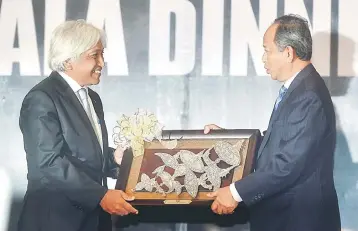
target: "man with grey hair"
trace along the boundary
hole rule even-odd
[[[276,19],[266,32],[263,41],[264,53],[262,58],[267,72],[273,80],[281,82],[282,86],[274,106],[270,121],[255,158],[255,170],[246,177],[209,195],[216,198],[212,205],[212,209],[215,213],[222,214],[232,213],[240,201],[247,205],[250,211],[250,227],[252,231],[340,231],[340,217],[336,192],[333,177],[333,164],[336,134],[335,115],[332,101],[328,90],[323,80],[310,61],[312,54],[312,38],[307,21],[299,16],[293,15],[286,15]],[[204,132],[208,133],[211,129],[221,129],[217,125],[211,124],[204,127]]]
[[[125,215],[139,212],[127,202],[134,199],[120,190],[108,190],[106,177],[116,178],[123,151],[119,147],[115,150],[108,146],[108,138],[101,99],[98,94],[88,87],[99,83],[104,62],[103,54],[104,50],[104,37],[102,31],[82,20],[67,21],[57,27],[52,34],[49,53],[49,65],[53,71],[51,75],[32,88],[24,98],[20,113],[19,123],[23,136],[28,168],[28,186],[24,201],[24,206],[19,221],[19,231],[38,231],[42,230],[61,231],[102,231],[111,230],[112,226],[110,214]]]

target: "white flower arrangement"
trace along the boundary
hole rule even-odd
[[[136,157],[144,154],[144,142],[150,142],[156,139],[161,140],[162,130],[164,126],[159,122],[156,116],[152,113],[142,109],[138,109],[132,116],[127,116],[122,114],[117,122],[118,125],[114,128],[114,132],[113,136],[114,140],[114,144],[126,149],[130,147],[132,148],[133,154]]]

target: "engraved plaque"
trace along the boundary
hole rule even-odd
[[[253,160],[257,150],[261,138],[259,130],[253,129],[224,129],[220,130],[213,130],[208,134],[204,134],[202,130],[163,130],[161,141],[155,140],[144,143],[144,154],[138,156],[134,155],[131,149],[125,151],[120,171],[120,175],[116,185],[116,189],[121,189],[127,193],[135,196],[136,200],[130,203],[141,205],[171,205],[176,204],[180,205],[187,204],[193,205],[200,204],[207,204],[211,203],[213,199],[206,196],[207,193],[229,185],[234,182],[248,175],[252,170]]]

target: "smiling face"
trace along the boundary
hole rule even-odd
[[[104,48],[100,40],[96,45],[83,53],[82,53],[78,59],[68,64],[70,67],[68,71],[69,76],[70,76],[77,82],[82,86],[87,86],[99,84],[101,75],[101,71],[104,66],[104,58],[103,56],[104,52]]]
[[[264,52],[262,59],[264,66],[266,70],[267,74],[269,74],[273,80],[283,81],[287,79],[288,66],[290,63],[289,56],[287,48],[282,51],[280,51],[275,42],[275,36],[278,24],[272,24],[267,30],[264,36],[263,42]]]

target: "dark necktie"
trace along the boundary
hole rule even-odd
[[[275,110],[276,110],[279,104],[287,91],[287,89],[284,85],[280,88],[279,93],[279,94],[276,100],[275,105]]]

